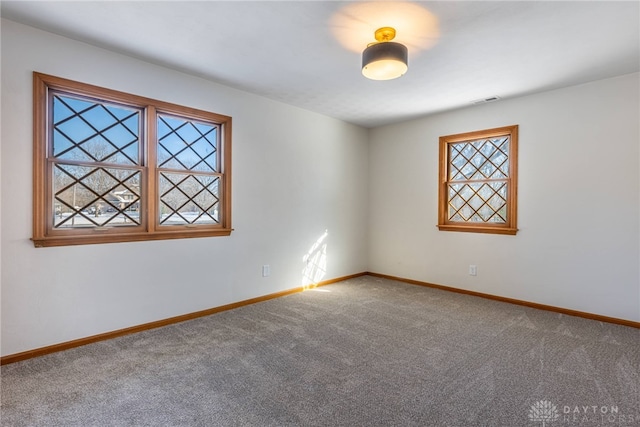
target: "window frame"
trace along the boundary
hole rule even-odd
[[[229,236],[232,230],[231,223],[231,151],[232,117],[148,98],[45,74],[33,72],[33,235],[31,239],[36,247],[42,247],[110,243],[223,236]],[[140,226],[121,227],[83,227],[63,229],[54,229],[53,178],[51,151],[52,106],[50,102],[52,92],[60,93],[141,110],[141,133],[139,140],[142,164],[128,169],[140,168],[142,172],[140,183]],[[220,132],[218,152],[219,186],[220,195],[219,224],[159,225],[158,211],[159,203],[158,185],[160,169],[157,165],[157,114],[165,114],[188,120],[196,120],[217,125]]]
[[[458,134],[443,136],[439,137],[439,166],[438,211],[438,228],[442,231],[452,231],[510,235],[514,235],[518,232],[517,223],[517,179],[518,173],[517,169],[518,147],[518,125],[507,126]],[[449,176],[450,167],[449,156],[449,148],[450,144],[475,141],[483,139],[498,138],[496,137],[509,136],[509,176],[503,180],[507,182],[507,198],[506,202],[507,214],[507,219],[505,223],[470,222],[452,221],[448,218],[449,199],[448,194]],[[488,182],[491,180],[468,180],[468,182]]]

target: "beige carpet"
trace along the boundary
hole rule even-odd
[[[2,367],[2,426],[506,426],[640,426],[640,330],[366,276],[151,331],[103,342]]]

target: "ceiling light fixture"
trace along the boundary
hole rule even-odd
[[[405,74],[408,69],[408,52],[407,47],[399,43],[390,41],[395,38],[396,30],[390,27],[384,27],[375,31],[375,38],[377,42],[372,43],[363,51],[362,58],[362,74],[366,77],[373,80],[388,80],[397,78]]]

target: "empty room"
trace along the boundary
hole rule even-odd
[[[517,1],[1,1],[0,298],[1,426],[434,426],[575,427],[640,425],[640,3],[636,1],[535,2]]]

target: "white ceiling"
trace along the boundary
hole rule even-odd
[[[2,17],[139,58],[293,105],[367,127],[372,127],[470,105],[475,101],[495,96],[507,98],[640,71],[640,5],[639,1],[537,2],[441,1],[437,2],[223,1],[4,1],[0,3]],[[373,33],[380,26],[396,26],[398,41],[409,47],[409,70],[405,76],[392,81],[370,81],[361,75],[361,51],[374,40]]]

